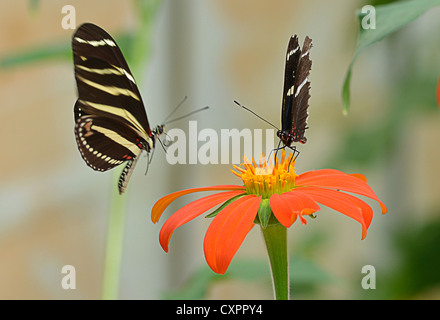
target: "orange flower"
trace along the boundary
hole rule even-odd
[[[273,215],[280,224],[287,228],[291,226],[299,217],[302,223],[307,224],[304,215],[309,215],[320,210],[319,203],[342,213],[359,222],[362,227],[362,239],[364,239],[372,219],[373,211],[371,207],[362,200],[345,192],[355,193],[378,201],[382,209],[382,213],[386,213],[386,208],[366,182],[366,178],[360,174],[347,174],[337,170],[329,169],[316,170],[297,175],[291,153],[286,160],[284,149],[280,163],[275,157],[275,164],[260,161],[259,165],[245,160],[244,164],[234,167],[237,171],[230,170],[243,180],[244,186],[230,185],[222,185],[184,190],[173,193],[163,197],[153,206],[151,218],[155,224],[167,206],[178,197],[191,193],[203,191],[224,191],[204,197],[186,205],[170,216],[161,229],[159,237],[160,243],[164,251],[168,252],[168,246],[173,232],[179,227],[216,206],[222,205],[207,217],[215,216],[206,233],[204,241],[204,253],[208,264],[214,272],[224,275],[234,255],[253,226],[258,222],[264,229]]]

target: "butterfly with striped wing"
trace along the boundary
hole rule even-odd
[[[138,158],[143,151],[149,152],[154,149],[156,141],[160,135],[164,133],[164,125],[159,125],[151,131],[145,108],[134,78],[120,49],[113,38],[101,28],[91,23],[85,23],[78,28],[72,37],[72,45],[75,75],[78,91],[78,98],[74,106],[75,130],[76,141],[82,157],[89,167],[98,171],[106,171],[126,162],[118,182],[119,193],[122,194],[126,189],[128,182]]]

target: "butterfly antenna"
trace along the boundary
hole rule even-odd
[[[278,128],[274,125],[265,119],[260,116],[256,113],[250,109],[241,104],[235,100],[234,99],[234,103],[246,110],[250,112],[256,116],[260,119],[267,123],[276,129],[279,130],[279,128]]]
[[[174,109],[164,120],[162,123],[166,123],[166,122],[178,109],[187,99],[187,96],[185,96],[181,101]]]
[[[177,121],[190,116],[195,113],[208,109],[209,109],[209,106],[205,106],[205,107],[198,109],[187,114],[182,116],[168,121],[163,124],[169,124],[169,123]]]

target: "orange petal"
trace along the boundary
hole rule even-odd
[[[273,194],[270,199],[270,206],[273,213],[277,219],[280,224],[287,228],[291,226],[296,220],[297,218],[297,214],[291,210],[287,204],[285,199],[283,198],[278,194]]]
[[[195,188],[178,191],[167,195],[158,200],[154,205],[152,209],[151,215],[151,219],[153,223],[157,223],[164,210],[170,205],[170,203],[177,199],[177,198],[191,193],[203,191],[229,190],[244,190],[244,186],[230,185],[220,185],[216,186],[198,188]]]
[[[186,205],[178,210],[172,215],[166,221],[162,227],[159,236],[159,240],[162,247],[165,252],[168,252],[168,245],[170,241],[172,235],[175,230],[179,227],[195,218],[210,209],[217,205],[222,203],[235,196],[243,192],[241,191],[230,191],[217,194],[210,195],[194,201]]]
[[[366,183],[367,181],[367,177],[366,179],[365,175],[357,173],[353,173],[355,174],[349,174],[352,176],[356,177],[360,179]]]
[[[299,175],[296,179],[306,179],[318,176],[320,176],[328,174],[342,174],[344,175],[345,173],[341,171],[333,169],[322,169],[318,170],[313,170],[305,172]]]
[[[360,199],[348,194],[331,189],[312,187],[303,187],[305,188],[300,188],[301,192],[306,193],[316,201],[345,215],[361,223],[362,227],[362,239],[364,239],[368,228],[371,222],[373,212],[370,206]],[[298,189],[294,189],[291,193],[293,193]]]
[[[304,193],[300,192],[288,192],[283,194],[282,193],[282,197],[287,200],[288,206],[289,204],[290,209],[295,211],[298,213],[303,224],[306,224],[306,220],[303,217],[303,215],[309,215],[315,212],[320,210],[319,205],[311,197]]]
[[[204,241],[204,247],[205,257],[208,264],[214,272],[221,274],[225,273],[233,257],[248,233],[254,225],[254,220],[257,214],[261,200],[261,196],[248,195],[238,199],[226,207],[218,213],[210,225],[206,233]]]
[[[311,197],[306,194],[299,192],[287,192],[289,193],[277,194],[273,194],[270,199],[270,203],[272,211],[277,219],[281,224],[287,228],[291,226],[296,220],[298,215],[300,215],[301,221],[304,223],[306,223],[302,216],[304,214],[312,214],[312,213],[320,210],[319,206]]]
[[[386,206],[378,198],[369,185],[361,177],[347,174],[343,172],[331,169],[310,171],[300,175],[296,179],[295,183],[299,189],[303,186],[312,186],[330,188],[337,190],[341,190],[366,196],[377,201],[380,204],[383,215],[387,212]]]

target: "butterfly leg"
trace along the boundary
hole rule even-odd
[[[292,147],[288,147],[293,151],[293,156],[290,161],[289,163],[288,170],[290,170],[290,166],[292,161],[296,159],[299,156],[300,152],[296,149],[295,145],[292,149]]]
[[[282,150],[288,148],[293,151],[293,155],[290,161],[288,166],[288,170],[290,170],[290,166],[292,161],[298,157],[300,153],[296,148],[294,145],[293,147],[284,145],[285,146],[280,147],[281,141],[281,139],[276,149],[273,149],[271,152],[275,150],[276,154],[275,155],[275,159],[277,158],[277,154],[279,150]]]
[[[285,148],[285,145],[284,147],[280,147],[281,143],[281,140],[279,140],[278,146],[270,151],[269,155],[268,155],[267,159],[269,162],[272,152],[276,151],[275,152],[275,159],[277,156],[277,152],[280,150]]]
[[[151,154],[147,152],[147,167],[145,173],[146,176],[148,171],[148,170],[153,158],[154,153],[155,149],[153,149],[151,153]]]

